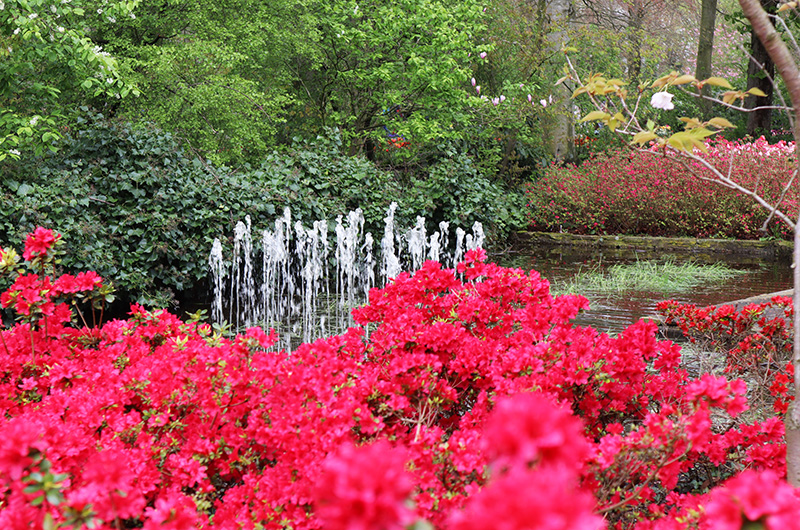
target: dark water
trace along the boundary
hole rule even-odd
[[[575,323],[584,326],[590,326],[600,331],[618,333],[640,318],[657,315],[655,307],[659,301],[669,299],[700,305],[718,305],[745,298],[792,288],[792,274],[790,261],[748,256],[722,255],[714,257],[691,254],[657,254],[642,252],[635,254],[570,248],[537,247],[523,252],[510,251],[493,257],[500,265],[536,270],[554,286],[573,277],[581,271],[585,272],[599,268],[605,269],[615,264],[631,262],[637,260],[658,260],[671,259],[678,263],[689,261],[700,263],[721,262],[732,268],[747,272],[720,283],[705,285],[684,293],[659,293],[636,291],[606,295],[590,292],[579,293],[589,298],[591,309],[576,318]]]

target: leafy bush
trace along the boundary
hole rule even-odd
[[[776,219],[770,223],[766,234],[760,230],[770,213],[742,194],[702,180],[690,174],[685,167],[654,152],[617,150],[604,154],[598,154],[579,166],[551,167],[542,179],[529,185],[528,192],[531,229],[564,231],[581,234],[637,234],[659,236],[721,237],[747,239],[757,239],[766,235],[788,239],[791,233]],[[783,142],[771,146],[762,138],[752,143],[720,140],[710,145],[704,159],[727,174],[730,167],[733,180],[752,187],[757,185],[760,194],[769,200],[781,198],[782,189],[794,170],[794,146]],[[797,210],[798,197],[794,188],[786,195],[783,205],[792,217]],[[707,169],[697,164],[692,168],[702,176]]]
[[[254,327],[231,341],[198,322],[184,322],[165,311],[148,312],[134,305],[131,318],[96,326],[74,327],[70,304],[77,294],[91,296],[103,282],[94,274],[83,284],[75,278],[53,278],[50,247],[59,236],[40,228],[26,239],[24,256],[29,273],[22,275],[12,249],[2,249],[0,260],[14,285],[0,297],[2,306],[16,309],[19,324],[0,333],[0,465],[0,524],[8,526],[180,529],[199,527],[246,528],[426,528],[478,529],[490,527],[568,530],[687,528],[740,528],[757,519],[771,528],[787,527],[800,516],[800,501],[780,478],[786,472],[782,422],[777,417],[758,423],[711,421],[717,417],[736,417],[747,408],[744,382],[706,374],[695,380],[678,368],[681,355],[677,345],[655,340],[655,325],[641,320],[615,338],[568,323],[587,303],[581,296],[552,297],[540,275],[486,264],[482,251],[471,251],[456,273],[430,261],[413,276],[404,273],[383,290],[372,290],[369,305],[354,313],[358,326],[341,335],[302,345],[290,355],[269,350],[275,338]],[[704,473],[704,482],[684,479]]]
[[[66,147],[57,155],[43,160],[32,161],[33,167],[18,178],[4,180],[0,201],[3,213],[1,222],[6,241],[19,241],[20,236],[37,224],[49,224],[70,239],[76,250],[62,262],[68,270],[93,269],[103,275],[115,278],[122,291],[143,303],[163,305],[174,299],[177,292],[192,289],[206,274],[206,256],[221,227],[229,226],[245,214],[265,223],[291,199],[291,178],[284,178],[278,187],[266,179],[252,178],[223,169],[215,169],[185,155],[170,134],[111,122],[94,115],[82,128],[67,135]],[[304,198],[307,210],[313,210],[317,204],[310,198]]]
[[[340,136],[334,131],[313,141],[296,141],[293,145],[270,153],[257,168],[247,167],[239,171],[214,166],[186,155],[171,134],[107,120],[100,115],[90,115],[73,131],[66,133],[66,145],[54,156],[26,161],[11,168],[0,185],[0,243],[20,242],[23,235],[37,225],[48,224],[66,236],[77,250],[61,263],[71,272],[90,268],[107,277],[114,277],[123,296],[147,305],[166,306],[181,296],[202,297],[208,255],[214,238],[229,235],[234,224],[249,214],[255,227],[270,227],[286,206],[291,208],[294,220],[332,219],[361,206],[369,229],[378,234],[383,230],[383,218],[392,200],[401,203],[399,222],[411,226],[416,215],[427,216],[432,227],[434,220],[451,219],[467,228],[477,219],[505,234],[512,222],[514,206],[496,185],[479,175],[466,157],[444,162],[432,170],[431,177],[414,180],[411,190],[403,190],[392,173],[381,171],[365,158],[344,156]]]
[[[441,221],[448,221],[464,228],[469,228],[478,220],[497,238],[503,238],[513,229],[524,226],[524,196],[516,194],[494,181],[477,168],[470,157],[464,154],[454,154],[451,158],[442,158],[421,175],[414,175],[409,184],[403,191],[399,203],[405,211],[424,216],[429,223],[435,226]]]

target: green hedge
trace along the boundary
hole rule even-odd
[[[40,224],[64,234],[71,248],[62,265],[69,270],[94,270],[115,282],[122,297],[152,306],[174,305],[180,294],[202,288],[207,271],[207,257],[214,238],[231,237],[235,223],[250,214],[255,228],[269,227],[288,205],[295,219],[329,219],[362,206],[369,229],[381,234],[384,214],[392,200],[400,203],[400,223],[411,225],[414,216],[423,215],[433,223],[447,218],[466,228],[478,219],[497,234],[505,233],[514,223],[508,219],[520,213],[518,195],[509,194],[478,171],[466,155],[441,159],[428,173],[403,179],[377,168],[367,159],[342,155],[341,139],[335,132],[311,141],[296,140],[292,145],[270,153],[259,167],[233,169],[213,166],[183,152],[176,138],[159,130],[110,121],[99,115],[90,115],[65,135],[65,144],[56,155],[22,161],[4,168],[0,189],[0,243],[19,245],[24,235]]]

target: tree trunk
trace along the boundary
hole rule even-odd
[[[759,88],[765,93],[767,97],[749,97],[746,101],[747,108],[752,108],[772,105],[774,88],[772,80],[775,70],[773,60],[753,27],[751,34],[751,46],[750,53],[752,57],[748,65],[748,76],[747,89],[754,88]],[[767,108],[748,113],[747,130],[748,134],[755,137],[764,134],[770,134],[772,110]],[[760,5],[768,14],[774,14],[777,9],[777,0],[760,0]]]
[[[548,108],[548,115],[544,125],[544,132],[550,154],[559,162],[572,160],[574,153],[574,116],[572,110],[571,92],[562,84],[555,87],[552,94],[552,103]],[[563,46],[566,33],[565,28],[570,16],[571,7],[571,0],[551,0],[547,5],[546,11],[550,25],[547,39],[552,50],[557,52]]]
[[[752,24],[753,31],[759,38],[782,78],[789,94],[794,116],[793,132],[796,146],[800,140],[800,86],[800,71],[797,63],[782,40],[769,19],[765,10],[758,0],[738,0],[744,14]],[[794,293],[793,299],[795,309],[793,323],[794,338],[793,342],[794,398],[785,417],[785,436],[787,448],[787,479],[793,486],[800,487],[800,310],[800,271],[800,218],[791,227],[794,232],[794,265]]]
[[[715,29],[717,4],[717,0],[702,0],[702,7],[700,25],[700,30],[696,63],[695,77],[700,80],[708,79],[712,74],[712,64],[713,44]],[[701,115],[704,120],[710,119],[712,101],[703,99],[700,102]],[[705,96],[710,95],[710,87],[704,87],[701,93]]]

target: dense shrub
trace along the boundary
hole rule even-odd
[[[770,236],[788,239],[791,232],[778,220],[774,218],[765,234],[760,229],[770,213],[743,194],[703,180],[694,176],[682,165],[655,152],[618,150],[596,155],[579,166],[551,167],[542,179],[530,185],[528,191],[530,219],[530,227],[537,230],[560,231],[582,234],[636,234],[658,236],[718,237],[748,239]],[[762,138],[752,143],[718,141],[709,146],[705,159],[726,175],[730,169],[733,180],[758,191],[765,199],[776,200],[781,196],[782,188],[791,176],[795,166],[793,145],[785,143],[770,145]],[[798,201],[797,191],[793,187],[782,204],[791,217],[796,216]],[[706,168],[696,164],[691,167],[701,176],[710,176]]]
[[[712,418],[735,417],[747,409],[744,382],[706,374],[694,380],[679,368],[680,350],[674,343],[656,341],[654,324],[640,321],[615,338],[568,323],[588,302],[578,295],[553,298],[540,275],[486,264],[480,251],[472,251],[455,274],[430,261],[414,276],[404,273],[383,290],[372,290],[369,304],[354,314],[359,325],[344,334],[304,345],[290,354],[269,350],[274,338],[255,328],[231,340],[200,323],[184,322],[165,311],[149,312],[135,305],[128,320],[77,328],[70,305],[76,296],[92,296],[103,282],[95,275],[52,277],[52,248],[59,236],[39,227],[26,241],[23,266],[11,248],[1,251],[2,270],[14,281],[0,303],[15,310],[20,323],[0,333],[0,466],[0,521],[5,527],[194,528],[403,528],[429,521],[435,528],[530,528],[548,530],[742,528],[757,520],[774,529],[800,517],[800,501],[780,478],[785,472],[782,422],[774,417],[760,423],[712,422]]]
[[[785,414],[793,397],[794,370],[791,361],[793,336],[790,324],[793,320],[794,309],[791,298],[777,296],[766,302],[749,304],[739,309],[731,305],[698,307],[693,304],[683,304],[670,300],[658,303],[658,311],[664,315],[666,324],[676,325],[689,340],[695,344],[702,356],[721,360],[723,373],[745,377],[749,382],[751,403],[757,403],[759,409],[773,409],[776,414]],[[715,368],[712,362],[697,362],[701,371],[711,371]]]
[[[291,208],[293,217],[310,223],[319,219],[331,220],[360,206],[373,233],[383,232],[382,220],[392,200],[400,204],[398,224],[411,227],[417,214],[432,220],[450,219],[466,228],[478,219],[496,234],[510,229],[514,201],[472,168],[468,158],[442,162],[426,177],[405,185],[390,172],[380,171],[367,159],[343,155],[340,136],[334,132],[311,141],[301,141],[267,156],[257,168],[247,167],[236,170],[213,166],[182,151],[176,139],[167,133],[110,121],[94,114],[66,136],[66,145],[56,154],[44,159],[33,159],[9,168],[0,183],[0,243],[19,243],[23,235],[38,225],[47,224],[67,236],[76,250],[61,263],[69,271],[89,269],[114,279],[123,298],[165,308],[184,292],[196,297],[204,291],[208,255],[214,238],[231,235],[234,224],[249,214],[256,229],[270,227],[286,206]]]

